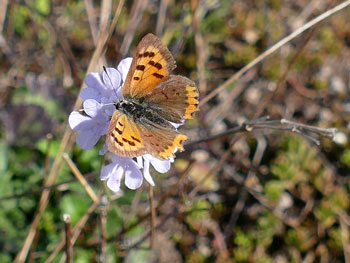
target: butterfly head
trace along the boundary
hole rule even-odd
[[[123,99],[119,99],[118,103],[115,104],[116,109],[122,112],[127,114],[127,116],[129,112],[130,113],[134,112],[136,109],[136,108],[135,104],[127,100]]]

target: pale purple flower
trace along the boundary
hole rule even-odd
[[[77,144],[83,149],[91,149],[98,141],[100,137],[107,134],[110,119],[115,110],[114,102],[115,104],[121,95],[121,88],[124,83],[133,58],[126,58],[120,62],[117,69],[111,68],[106,69],[108,76],[104,71],[102,76],[98,73],[92,73],[87,76],[85,80],[87,87],[81,91],[80,95],[83,101],[84,112],[87,114],[83,115],[76,111],[72,112],[69,117],[69,123],[71,128],[75,131],[79,131],[76,140]],[[143,182],[144,177],[149,184],[155,185],[149,171],[151,164],[157,172],[163,173],[167,172],[170,168],[172,160],[160,160],[148,154],[136,158],[137,162],[132,158],[121,157],[111,153],[111,163],[103,167],[101,171],[101,180],[107,180],[107,185],[111,190],[115,192],[119,191],[123,176],[125,176],[125,185],[130,189],[134,190],[140,187]],[[105,144],[99,153],[103,155],[109,152]],[[180,125],[173,124],[176,128]]]
[[[113,162],[102,168],[101,173],[101,180],[107,180],[107,185],[111,190],[115,192],[119,191],[122,178],[125,173],[125,185],[129,188],[133,190],[139,188],[142,184],[143,180],[143,176],[140,170],[141,167],[132,158],[120,157],[116,155],[112,154],[111,159]]]
[[[171,164],[174,160],[168,160],[170,161],[165,160],[161,160],[156,158],[149,154],[147,154],[142,156],[137,158],[137,159],[139,166],[143,168],[143,174],[145,179],[153,186],[155,185],[155,184],[149,172],[150,166],[151,163],[154,168],[154,169],[160,173],[166,173],[170,168]]]

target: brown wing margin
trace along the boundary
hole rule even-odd
[[[126,79],[126,81],[123,87],[123,95],[126,97],[140,97],[145,95],[153,89],[162,81],[176,68],[176,64],[170,52],[158,37],[152,34],[147,34],[140,42],[133,57],[132,63]]]

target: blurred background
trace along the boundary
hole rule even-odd
[[[245,0],[194,0],[190,1],[158,0],[113,1],[71,0],[1,0],[0,5],[0,262],[65,262],[65,225],[63,214],[70,214],[74,262],[350,262],[349,211],[350,150],[348,141],[350,112],[350,8],[345,8],[292,40],[234,81],[227,83],[239,70],[276,43],[311,20],[344,1],[334,0],[267,0],[263,1]],[[87,151],[81,150],[76,144],[67,122],[88,71],[102,72],[102,65],[115,67],[122,58],[132,55],[139,40],[149,32],[159,35],[177,60],[178,67],[174,72],[193,79],[199,87],[201,99],[219,87],[224,87],[214,98],[201,104],[201,110],[194,119],[180,129],[194,141],[204,138],[202,142],[188,145],[185,152],[177,154],[176,160],[168,174],[152,173],[154,179],[155,233],[151,235],[149,192],[147,183],[138,191],[128,190],[122,182],[122,190],[115,195],[99,179],[101,167],[106,163],[98,153],[104,142]],[[245,121],[254,120],[267,116],[274,120],[285,118],[295,122],[323,128],[334,127],[339,130],[334,140],[315,134],[320,146],[303,132],[297,134],[283,128],[224,133]],[[88,182],[99,199],[93,200],[68,165],[70,159]],[[101,50],[115,14],[118,19],[113,33],[107,43],[105,51]],[[204,139],[216,134],[224,135],[210,141]],[[69,154],[62,159],[62,152]]]

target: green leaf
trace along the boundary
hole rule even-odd
[[[40,14],[44,15],[48,15],[50,12],[51,11],[50,2],[49,0],[35,0],[34,6],[35,4],[35,8]]]
[[[71,222],[73,226],[77,223],[80,218],[85,214],[89,206],[90,200],[89,202],[89,197],[86,195],[84,198],[76,196],[72,194],[66,194],[62,199],[60,203],[60,206],[61,214],[69,214],[71,217]]]

